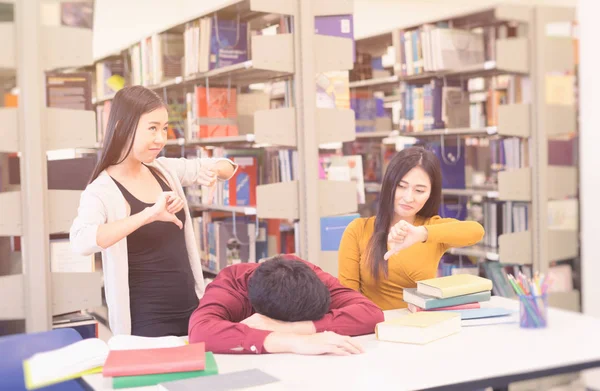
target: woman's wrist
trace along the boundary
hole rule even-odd
[[[141,226],[145,225],[150,223],[153,222],[154,216],[154,212],[151,207],[147,207],[140,212],[139,213],[140,217],[142,221]]]
[[[428,238],[428,231],[426,227],[425,226],[421,226],[421,242],[426,242]]]
[[[235,174],[237,170],[237,166],[234,162],[229,159],[224,159],[224,158],[216,161],[214,165],[214,170],[216,173],[218,179],[223,181],[228,180]]]

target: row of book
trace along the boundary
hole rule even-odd
[[[355,114],[355,128],[357,133],[363,133],[379,131],[391,131],[393,122],[392,117],[385,108],[383,93],[374,92],[370,90],[354,89],[350,93],[350,106]]]
[[[498,126],[498,113],[500,105],[521,103],[526,104],[531,102],[531,80],[527,77],[512,75],[500,75],[489,78],[473,78],[468,80],[467,86],[469,102],[470,126],[474,128],[482,128],[488,126]]]
[[[227,149],[218,147],[210,150],[198,149],[194,155],[188,155],[189,158],[200,157],[227,157],[239,165],[237,173],[228,181],[218,183],[216,192],[200,186],[190,186],[187,190],[188,201],[194,205],[203,204],[256,207],[256,186],[265,184],[294,181],[298,179],[298,155],[296,150],[274,149]],[[363,155],[356,155],[344,156],[339,153],[321,155],[319,159],[319,179],[355,182],[357,187],[357,204],[365,204],[365,188],[363,164]]]
[[[398,71],[400,75],[407,76],[444,70],[456,70],[473,65],[482,64],[486,61],[491,61],[495,60],[496,51],[495,47],[497,39],[517,36],[517,29],[507,24],[471,29],[451,28],[447,22],[440,22],[435,24],[425,24],[416,29],[400,31],[392,36],[394,49],[399,63]]]
[[[168,139],[184,139],[189,141],[249,135],[254,133],[254,114],[260,110],[282,107],[279,97],[274,99],[273,94],[262,91],[251,91],[240,93],[236,88],[196,86],[192,92],[183,93],[177,90],[170,90],[163,95],[169,108],[170,121]],[[350,93],[348,77],[348,71],[320,73],[317,79],[317,106],[324,108],[350,108]],[[97,118],[97,141],[102,143],[112,102],[108,100],[96,106]],[[122,88],[121,84],[118,89]]]
[[[193,218],[194,229],[199,250],[201,262],[204,270],[215,274],[227,267],[236,264],[250,262],[250,245],[251,239],[255,240],[255,252],[252,257],[255,262],[268,256],[267,223],[262,221],[257,224],[253,218],[249,219],[244,216],[236,218],[235,222],[230,218],[218,220],[207,216]],[[254,238],[250,236],[250,227],[257,231]]]
[[[256,207],[256,189],[258,185],[293,181],[298,179],[298,154],[297,150],[277,149],[260,149],[256,148],[242,149],[231,149],[219,147],[208,150],[202,147],[186,155],[189,158],[211,158],[225,157],[230,159],[238,165],[238,169],[236,173],[230,180],[217,183],[215,192],[207,187],[195,185],[189,186],[186,190],[186,195],[189,203],[193,205],[206,204],[216,205]]]
[[[402,104],[402,113],[399,126],[402,132],[419,132],[436,129],[468,127],[468,96],[461,86],[456,83],[447,84],[441,79],[432,79],[428,84],[418,85],[406,84],[399,90]]]
[[[181,114],[186,120],[185,131],[174,136],[178,138],[183,138],[187,140],[206,139],[222,137],[230,137],[254,133],[254,114],[260,110],[267,110],[271,108],[271,98],[270,94],[258,91],[238,94],[236,88],[209,88],[198,86],[191,92],[185,93],[185,112]]]
[[[246,61],[250,58],[249,47],[248,43],[250,35],[248,23],[235,19],[227,19],[220,17],[216,13],[212,16],[205,17],[186,23],[183,38],[183,46],[179,57],[184,59],[183,71],[186,76]]]
[[[502,75],[490,78],[476,78],[468,79],[467,83],[432,78],[428,83],[416,85],[402,83],[399,96],[402,108],[400,116],[399,128],[404,132],[419,132],[438,129],[451,128],[480,128],[497,126],[499,105],[529,102],[530,82],[528,78],[509,75]]]
[[[531,206],[526,203],[519,203],[510,201],[502,202],[486,201],[482,203],[483,213],[483,219],[482,223],[484,227],[485,231],[484,237],[481,244],[493,248],[499,247],[499,235],[526,231],[530,228],[531,214]]]
[[[125,80],[132,85],[155,86],[169,79],[192,76],[215,69],[246,62],[252,58],[250,41],[252,36],[259,35],[286,34],[291,32],[291,22],[289,17],[280,17],[279,21],[265,28],[255,29],[248,22],[240,20],[239,16],[226,18],[215,13],[215,14],[185,23],[183,33],[166,32],[154,34],[145,38],[131,46],[124,58],[110,58],[96,64],[98,82],[96,91],[99,98],[117,92]],[[354,40],[353,15],[337,15],[315,17],[315,33],[346,38]]]

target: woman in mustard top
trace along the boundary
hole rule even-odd
[[[403,289],[415,287],[417,281],[436,277],[439,262],[443,254],[451,247],[460,247],[472,245],[480,241],[485,233],[483,227],[477,222],[443,218],[437,215],[442,195],[441,191],[442,183],[439,159],[431,152],[419,147],[411,147],[398,152],[391,161],[383,178],[378,212],[375,217],[356,219],[346,228],[340,244],[338,264],[340,281],[343,285],[360,292],[384,310],[407,307],[403,299]]]

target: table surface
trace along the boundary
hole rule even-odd
[[[284,389],[370,389],[393,385],[394,390],[410,390],[443,387],[467,382],[472,386],[478,382],[491,379],[501,383],[505,378],[524,379],[535,373],[545,377],[544,371],[577,370],[600,365],[600,338],[594,338],[600,329],[600,320],[583,314],[550,308],[548,312],[548,327],[544,329],[520,329],[518,322],[480,326],[463,327],[459,333],[424,345],[414,345],[377,341],[374,334],[356,338],[366,350],[365,354],[349,356],[306,356],[290,354],[241,355],[215,355],[220,374],[254,368],[258,368],[280,379],[279,383],[253,389],[267,390]],[[85,381],[96,390],[111,390],[111,381],[98,374],[84,377]],[[494,296],[486,305],[518,310],[518,301]],[[406,314],[407,310],[385,311],[386,320]],[[130,389],[138,391],[157,390],[156,386]]]

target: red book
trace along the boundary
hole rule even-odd
[[[202,342],[175,347],[148,349],[124,350],[111,350],[105,362],[103,369],[103,377],[109,377],[132,376],[140,375],[195,371],[204,370],[205,366],[205,344]]]
[[[197,116],[201,122],[199,135],[201,139],[234,136],[238,136],[237,117],[237,106],[236,89],[220,88],[213,88],[197,87],[196,92]]]
[[[235,175],[227,182],[228,194],[228,204],[232,206],[256,206],[256,190],[258,183],[258,175],[257,158],[254,156],[235,156],[231,158],[234,163],[238,164],[238,169]]]

